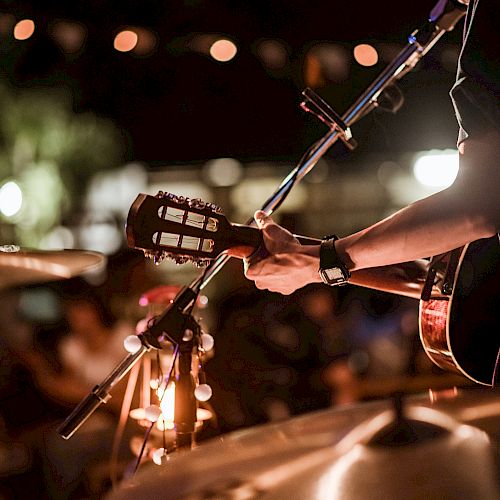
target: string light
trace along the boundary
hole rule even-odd
[[[210,55],[216,60],[220,62],[227,62],[231,60],[235,57],[237,52],[237,48],[235,44],[231,41],[226,39],[219,39],[212,44],[210,48]]]
[[[206,333],[202,333],[201,337],[201,341],[202,347],[205,352],[207,352],[213,349],[214,345],[214,339],[211,335]]]
[[[35,30],[35,24],[33,20],[29,19],[23,19],[15,25],[13,34],[15,39],[20,40],[25,40],[31,37]]]
[[[128,52],[134,49],[138,42],[138,37],[137,33],[131,30],[123,30],[117,34],[114,40],[114,47],[117,51],[124,52]]]
[[[162,411],[160,407],[156,405],[151,405],[146,408],[145,409],[145,413],[144,411],[145,418],[151,422],[157,422],[162,413]]]
[[[155,450],[152,454],[152,458],[154,463],[158,465],[164,465],[168,460],[169,459],[168,454],[166,449],[162,447]]]
[[[211,387],[207,384],[199,384],[195,389],[194,394],[197,400],[203,402],[208,401],[212,396],[212,391]]]
[[[142,344],[140,339],[135,335],[130,335],[125,338],[124,343],[124,347],[126,351],[132,354],[136,352],[141,348]]]
[[[372,66],[378,63],[378,54],[376,49],[372,46],[368,44],[358,44],[354,49],[354,58],[360,65],[365,66]]]

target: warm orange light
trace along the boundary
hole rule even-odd
[[[210,55],[216,60],[221,62],[225,62],[229,61],[234,58],[237,52],[237,48],[235,44],[231,41],[226,39],[220,39],[214,42],[210,48]]]
[[[20,21],[15,25],[14,30],[14,38],[18,40],[25,40],[31,37],[35,30],[35,25],[33,21],[29,19],[25,19]]]
[[[365,66],[371,66],[375,65],[378,61],[378,54],[375,48],[368,44],[359,44],[354,49],[354,58],[360,65]]]
[[[121,52],[128,52],[132,50],[136,47],[138,40],[138,35],[134,31],[128,30],[124,30],[117,34],[114,40],[114,48]]]
[[[162,416],[158,421],[157,425],[160,430],[169,429],[174,429],[175,396],[175,384],[171,383],[166,390],[162,387],[159,387],[157,391],[158,398],[160,399],[160,405],[162,412]]]

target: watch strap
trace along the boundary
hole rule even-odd
[[[351,275],[351,274],[344,262],[340,258],[335,247],[335,243],[339,238],[335,235],[330,235],[323,239],[320,246],[320,267],[319,272],[323,282],[329,285],[337,285],[346,284]]]

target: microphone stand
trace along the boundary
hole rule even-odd
[[[328,125],[330,129],[327,134],[310,148],[296,167],[292,170],[262,207],[263,211],[270,215],[278,208],[295,184],[306,175],[337,140],[341,140],[348,148],[353,149],[355,144],[349,127],[378,106],[378,98],[392,85],[413,69],[417,63],[447,31],[453,30],[457,22],[465,15],[467,0],[439,0],[431,12],[427,23],[419,30],[414,31],[408,38],[408,43],[396,57],[355,102],[341,117],[325,102],[310,89],[306,89],[303,93],[305,99],[300,106]],[[179,292],[172,302],[162,314],[152,320],[145,331],[138,335],[141,343],[137,351],[128,355],[102,383],[94,388],[90,394],[79,404],[58,429],[58,433],[67,440],[102,403],[106,403],[110,397],[109,392],[142,356],[151,349],[161,349],[160,340],[167,339],[179,345],[184,355],[180,355],[178,380],[182,394],[179,398],[179,405],[185,407],[175,416],[176,443],[179,448],[191,447],[196,413],[193,409],[197,406],[193,396],[194,384],[190,371],[192,342],[183,340],[186,324],[190,324],[194,329],[193,319],[188,312],[192,308],[199,293],[222,268],[231,257],[221,254],[204,271],[201,276]],[[252,218],[246,223],[255,227],[255,222]]]

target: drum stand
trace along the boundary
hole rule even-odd
[[[152,349],[161,349],[160,341],[166,339],[179,347],[179,369],[176,394],[176,404],[175,427],[177,448],[190,448],[193,442],[194,424],[196,420],[196,402],[194,396],[194,383],[191,371],[192,338],[188,340],[187,331],[195,332],[198,326],[190,314],[199,293],[226,263],[231,258],[221,253],[204,271],[201,276],[179,292],[175,298],[162,314],[150,321],[146,330],[137,336],[136,350],[131,351],[103,382],[95,387],[89,395],[79,404],[58,429],[58,433],[67,440],[100,405],[110,398],[110,391],[140,359],[144,354]],[[389,93],[399,79],[414,68],[417,63],[447,31],[451,31],[459,20],[465,15],[467,0],[439,0],[431,12],[427,23],[419,30],[414,31],[408,38],[408,43],[396,57],[346,112],[343,116],[339,116],[334,110],[310,89],[303,91],[304,101],[301,105],[306,111],[311,112],[329,127],[327,134],[309,148],[299,163],[282,182],[273,195],[264,203],[262,210],[270,215],[279,207],[294,186],[309,172],[336,141],[340,139],[348,148],[353,149],[355,145],[350,129],[351,125],[379,106],[379,101]],[[253,218],[246,224],[256,226]]]

